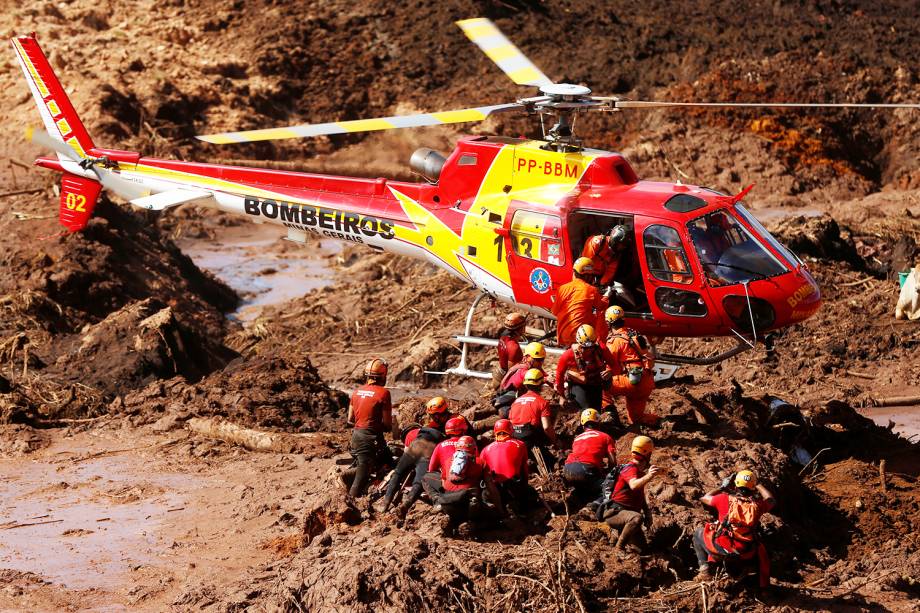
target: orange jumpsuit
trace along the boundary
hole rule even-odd
[[[642,353],[635,340],[629,341],[628,329],[624,327],[610,331],[606,344],[608,362],[613,365],[614,374],[609,388],[605,389],[603,400],[604,407],[614,405],[616,396],[625,396],[627,416],[630,422],[649,425],[655,424],[659,418],[657,415],[645,412],[650,395],[655,388],[654,375],[650,365],[650,360]],[[628,381],[627,368],[634,366],[643,366],[643,372],[638,385],[633,385]]]
[[[579,326],[586,324],[594,326],[600,340],[605,337],[607,329],[607,325],[604,319],[604,313],[608,305],[608,301],[602,297],[598,289],[585,281],[576,277],[570,282],[559,287],[551,310],[557,319],[557,343],[561,346],[572,345],[575,341],[575,334]]]
[[[620,258],[620,255],[612,250],[609,246],[605,235],[596,235],[589,238],[584,247],[581,256],[592,259],[593,264],[599,275],[599,285],[604,286],[611,285],[616,274]]]

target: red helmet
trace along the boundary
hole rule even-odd
[[[445,433],[452,436],[457,436],[465,434],[467,430],[467,423],[465,419],[461,417],[453,417],[446,422],[445,427]]]
[[[477,447],[474,439],[470,436],[462,436],[457,442],[455,449],[458,451],[464,451],[471,454],[475,454],[477,451]]]
[[[388,365],[383,359],[375,358],[368,362],[364,370],[365,377],[375,379],[382,379],[387,377],[388,371]]]
[[[508,419],[499,419],[494,425],[494,431],[496,440],[504,440],[511,437],[513,433],[513,427],[512,422]]]

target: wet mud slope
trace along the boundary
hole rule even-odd
[[[648,487],[655,517],[644,554],[615,554],[610,531],[566,500],[558,475],[534,479],[548,503],[520,526],[445,539],[423,502],[401,523],[345,499],[338,473],[348,461],[344,406],[370,356],[388,359],[400,427],[419,419],[423,399],[442,392],[474,422],[488,417],[488,393],[481,383],[428,375],[455,364],[472,288],[426,264],[349,247],[331,254],[310,243],[335,281],[239,322],[240,295],[187,257],[173,241],[212,241],[243,220],[185,207],[156,216],[103,198],[87,230],[74,236],[60,233],[54,177],[28,165],[42,150],[22,140],[22,129],[39,121],[12,54],[0,54],[0,82],[9,99],[0,111],[0,553],[0,608],[13,610],[404,611],[912,610],[920,594],[918,447],[903,419],[874,406],[889,396],[920,395],[920,327],[893,319],[897,275],[920,258],[920,123],[912,111],[680,111],[613,113],[579,119],[584,145],[621,151],[644,178],[700,184],[733,194],[756,183],[745,201],[777,237],[799,254],[821,285],[824,305],[814,317],[776,334],[776,352],[752,351],[712,368],[686,368],[651,398],[662,424],[652,431],[664,477]],[[596,93],[642,99],[835,102],[918,101],[920,20],[911,2],[696,3],[677,11],[667,2],[474,1],[389,3],[186,0],[140,4],[123,0],[5,3],[0,19],[4,35],[35,31],[97,144],[166,157],[414,180],[407,159],[421,145],[447,151],[463,132],[538,136],[537,123],[508,114],[470,125],[222,147],[200,144],[194,134],[498,104],[531,93],[514,85],[453,26],[455,19],[489,16],[550,78],[589,85]],[[775,590],[760,596],[743,577],[696,582],[690,532],[710,517],[697,498],[740,467],[753,467],[776,494],[780,505],[764,521],[764,540],[772,555]],[[201,426],[258,428],[305,444],[261,454],[202,434]],[[663,351],[704,354],[732,343],[724,338],[665,343]],[[507,308],[483,302],[473,333],[494,335]],[[566,443],[575,434],[576,415],[562,413],[558,419]],[[471,367],[490,369],[493,356],[485,350],[470,353]],[[633,435],[610,425],[624,455]],[[297,258],[299,250],[268,244],[278,258]],[[269,268],[254,273],[271,283]]]

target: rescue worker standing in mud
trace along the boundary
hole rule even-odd
[[[480,456],[484,463],[491,471],[499,493],[506,508],[511,507],[519,514],[523,513],[533,498],[532,491],[528,484],[528,453],[526,443],[513,437],[513,423],[507,419],[499,419],[494,426],[495,441],[485,447]]]
[[[561,346],[569,345],[575,342],[576,331],[581,325],[586,324],[602,329],[606,326],[603,315],[608,303],[595,286],[597,272],[590,258],[580,257],[575,262],[573,268],[573,280],[561,286],[557,290],[552,307],[552,312],[557,320],[557,343]],[[602,330],[604,336],[607,330]]]
[[[715,508],[718,514],[718,520],[697,529],[693,535],[693,544],[699,565],[699,579],[707,579],[711,576],[710,562],[720,562],[727,559],[750,560],[757,559],[760,589],[769,588],[770,576],[770,563],[769,556],[757,533],[761,516],[775,507],[775,500],[771,492],[758,482],[755,474],[749,470],[742,470],[724,480],[719,488],[710,491],[701,498],[703,504]]]
[[[527,371],[524,382],[527,392],[516,400],[512,405],[509,412],[509,418],[513,427],[513,436],[527,445],[528,450],[532,452],[534,448],[539,449],[548,468],[552,468],[555,463],[555,457],[549,452],[548,444],[559,445],[554,427],[552,412],[546,399],[541,395],[540,391],[544,383],[544,377],[541,370],[535,368]]]
[[[592,235],[585,243],[581,256],[591,259],[598,277],[600,287],[608,286],[612,284],[617,271],[621,256],[625,248],[628,236],[627,226],[617,225],[607,234]]]
[[[615,441],[607,434],[599,429],[600,416],[597,410],[589,408],[582,411],[580,416],[583,432],[576,436],[572,444],[572,450],[563,469],[563,478],[566,483],[574,487],[576,496],[579,501],[595,500],[600,494],[605,472],[605,462],[608,471],[616,467],[616,454]]]
[[[524,385],[524,379],[527,372],[531,369],[537,369],[543,372],[543,366],[546,356],[544,344],[537,342],[531,342],[526,346],[522,360],[511,367],[501,382],[498,395],[494,399],[493,404],[501,417],[507,418],[511,404],[521,395],[526,392]]]
[[[356,471],[349,493],[353,499],[365,495],[368,480],[372,469],[379,455],[385,451],[384,433],[392,429],[392,406],[390,393],[385,387],[388,371],[388,365],[383,359],[375,358],[366,365],[364,372],[366,383],[354,391],[351,398],[346,422],[353,427],[351,442],[351,452],[356,462]]]
[[[643,517],[646,528],[651,525],[652,517],[644,491],[645,485],[659,474],[659,469],[650,463],[655,444],[648,436],[635,436],[631,444],[631,460],[610,473],[603,486],[603,500],[597,510],[597,518],[620,532],[615,548],[621,551],[628,545],[637,546],[640,550],[645,548],[645,537],[642,529]]]
[[[443,430],[450,415],[447,400],[439,396],[427,401],[426,412],[429,421],[425,426],[411,430],[406,436],[405,449],[388,484],[383,503],[383,513],[388,510],[397,492],[411,473],[415,471],[412,488],[397,512],[403,518],[422,492],[422,481],[427,471],[430,459],[436,445],[446,438]]]
[[[526,316],[517,312],[511,312],[504,318],[503,327],[500,333],[497,347],[498,365],[493,371],[493,387],[498,388],[510,367],[520,362],[524,358],[520,342],[523,340],[524,331],[526,327]]]
[[[606,310],[605,317],[610,329],[606,342],[606,358],[613,372],[609,387],[604,390],[604,407],[612,406],[617,396],[625,397],[628,420],[631,424],[654,425],[658,422],[659,416],[645,411],[651,393],[655,388],[652,351],[647,339],[625,325],[625,311],[621,306],[613,305]]]
[[[575,343],[563,353],[557,365],[556,376],[556,390],[560,396],[576,404],[583,410],[589,408],[601,406],[603,389],[608,385],[613,372],[609,369],[605,354],[598,343],[595,329],[586,323],[578,328],[575,338]]]

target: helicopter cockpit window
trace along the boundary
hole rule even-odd
[[[562,248],[561,231],[561,222],[559,217],[523,210],[517,210],[512,219],[510,234],[514,254],[554,265],[562,265],[566,262]]]
[[[710,283],[717,285],[729,285],[766,278],[785,273],[788,269],[758,241],[726,210],[717,210],[688,223],[688,229],[703,268]]]
[[[665,281],[687,284],[692,282],[693,276],[684,249],[677,231],[669,226],[657,225],[650,225],[643,233],[647,263],[650,272],[655,278]]]

